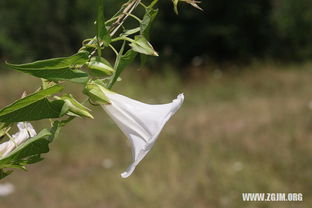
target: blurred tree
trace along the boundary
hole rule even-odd
[[[165,54],[170,54],[170,60],[173,56],[177,62],[184,64],[189,63],[192,58],[198,56],[206,56],[216,60],[243,59],[245,60],[254,56],[259,57],[264,56],[270,41],[271,36],[270,32],[272,29],[270,23],[270,17],[271,7],[270,0],[255,0],[251,1],[241,0],[236,0],[234,3],[227,0],[204,0],[201,5],[205,12],[199,12],[197,9],[187,8],[180,9],[179,17],[171,12],[171,7],[164,1],[161,2],[160,16],[157,27],[152,34],[156,47],[165,50]]]
[[[290,59],[303,60],[312,57],[312,43],[311,39],[312,33],[312,0],[274,0],[274,12],[272,16],[274,24],[277,30],[276,32],[277,36],[275,44],[275,56]]]
[[[77,50],[83,37],[87,33],[91,34],[90,28],[93,26],[91,20],[94,15],[95,8],[90,8],[90,4],[85,4],[83,0],[55,0],[51,1],[45,0],[34,0],[30,2],[22,0],[2,0],[0,4],[0,21],[4,24],[0,29],[0,56],[21,61],[29,59],[40,59],[50,57],[57,55],[68,55]]]
[[[312,43],[309,39],[312,34],[312,0],[237,0],[233,2],[226,0],[203,0],[200,6],[205,10],[202,12],[183,3],[179,4],[179,16],[174,14],[171,1],[160,1],[159,19],[157,17],[151,36],[152,42],[161,55],[157,62],[162,61],[179,64],[190,64],[193,59],[200,60],[231,61],[246,61],[252,58],[282,58],[288,60],[304,60],[310,58],[312,54]],[[19,0],[0,0],[0,59],[4,59],[17,62],[71,54],[79,48],[83,39],[88,38],[93,34],[95,29],[93,23],[96,13],[95,0],[88,1],[82,0],[35,0],[31,1]],[[105,11],[107,16],[112,15],[124,1],[105,0],[108,6]]]

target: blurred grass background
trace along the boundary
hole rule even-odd
[[[182,107],[166,126],[152,150],[137,168],[134,174],[125,180],[118,175],[127,168],[131,160],[131,150],[124,135],[101,109],[92,107],[95,120],[76,119],[64,129],[58,139],[52,144],[50,153],[45,155],[46,159],[40,163],[30,166],[28,172],[18,171],[0,182],[11,182],[16,186],[15,193],[6,197],[0,197],[0,208],[31,208],[36,207],[55,208],[116,207],[213,208],[220,207],[273,208],[312,207],[312,179],[311,157],[312,143],[312,66],[311,62],[312,48],[311,40],[312,30],[312,0],[255,0],[251,1],[203,0],[204,14],[181,3],[179,17],[173,13],[170,0],[160,2],[160,12],[151,35],[153,45],[160,53],[160,58],[149,60],[146,68],[134,66],[126,70],[122,76],[123,80],[113,88],[117,92],[146,103],[168,103],[183,91],[186,98]],[[81,46],[81,40],[93,36],[95,29],[93,23],[96,9],[95,1],[75,0],[35,0],[31,2],[22,0],[0,0],[0,61],[23,62],[46,58],[71,55]],[[24,90],[31,92],[35,90],[40,80],[0,67],[0,108],[17,99]],[[244,192],[300,192],[304,194],[304,202],[291,203],[275,202],[243,202],[240,194]],[[107,0],[106,15],[111,16],[122,2]],[[80,85],[68,85],[76,96],[82,99]],[[46,123],[34,123],[36,128],[46,127]]]
[[[220,70],[209,73],[202,71],[192,79],[182,80],[172,70],[162,74],[153,74],[146,70],[128,69],[121,82],[116,85],[115,91],[148,103],[167,103],[180,92],[184,92],[186,97],[184,105],[165,127],[153,149],[137,168],[134,174],[124,181],[119,175],[131,162],[131,152],[125,137],[116,126],[100,108],[93,108],[94,120],[77,119],[65,128],[57,140],[52,144],[51,151],[43,162],[30,166],[29,172],[17,171],[3,181],[13,183],[16,187],[16,193],[1,199],[0,208],[25,207],[65,208],[104,207],[180,207],[264,207],[268,208],[281,207],[310,207],[312,203],[311,196],[312,192],[311,169],[312,130],[311,89],[312,75],[311,64],[284,67],[269,65],[257,65],[223,74]],[[11,102],[25,90],[34,90],[36,80],[20,73],[12,73],[0,79],[1,106]],[[242,192],[300,192],[304,194],[304,202],[291,203],[275,202],[242,202],[241,196]],[[78,93],[77,87],[73,84],[72,89]],[[43,124],[36,124],[37,129]]]

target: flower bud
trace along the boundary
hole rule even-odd
[[[135,38],[133,42],[130,45],[134,51],[138,52],[139,53],[154,56],[159,56],[157,52],[155,51],[153,47],[142,35],[137,35],[139,36],[135,36]]]
[[[94,82],[92,82],[87,84],[86,85],[83,92],[87,95],[88,95],[90,99],[96,103],[101,104],[110,104],[110,100],[108,98],[105,94],[106,91],[110,91],[108,90],[102,86]]]
[[[79,116],[95,119],[94,118],[89,112],[91,110],[89,109],[77,101],[73,96],[69,94],[70,95],[65,95],[60,98],[60,99],[64,101],[67,109],[68,109],[70,115]]]
[[[89,63],[88,64],[89,71],[92,76],[101,77],[105,76],[109,76],[113,74],[115,71],[111,65],[108,61],[101,57],[92,57]]]

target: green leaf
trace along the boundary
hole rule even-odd
[[[132,29],[126,30],[124,31],[123,36],[127,36],[140,32],[141,28],[139,27],[137,27]]]
[[[48,148],[49,143],[50,143],[48,139],[51,134],[47,129],[44,129],[36,136],[29,139],[24,143],[19,146],[8,155],[0,160],[0,169],[13,167],[15,166],[19,167],[17,166],[23,167],[24,165],[34,163],[39,161],[42,160],[40,156],[43,153],[47,153],[49,150],[49,146]]]
[[[152,24],[158,13],[158,11],[157,9],[153,9],[149,7],[147,7],[146,10],[146,12],[140,25],[140,32],[144,37],[148,39],[149,37],[150,29]]]
[[[61,115],[61,110],[64,104],[64,101],[50,101],[46,98],[63,90],[63,87],[59,85],[54,86],[37,92],[18,100],[4,108],[0,112],[0,122],[12,122],[27,121],[38,120],[48,118],[58,118],[63,115]]]
[[[19,70],[24,72],[40,78],[44,78],[50,81],[71,81],[71,82],[83,84],[87,82],[88,80],[88,74],[80,70],[73,70],[68,68],[64,68],[62,69],[45,71],[45,70],[36,71],[30,70]]]
[[[150,31],[152,24],[158,13],[158,10],[152,8],[153,4],[153,1],[152,4],[147,7],[145,13],[145,14],[142,21],[140,25],[140,34],[144,36],[149,41]],[[142,67],[146,62],[147,58],[147,55],[143,54],[140,54],[140,59]]]
[[[10,113],[5,114],[1,116],[0,117],[0,121],[3,122],[13,122],[28,121],[32,121],[50,118],[60,118],[62,115],[63,117],[62,110],[64,103],[62,100],[50,101],[46,98],[43,99],[24,107],[16,110]]]
[[[158,56],[158,53],[154,50],[153,46],[149,43],[143,35],[137,35],[139,36],[135,36],[135,38],[133,42],[129,45],[132,47],[132,50],[142,54],[156,56]]]
[[[115,72],[108,86],[108,89],[111,89],[113,85],[117,80],[122,72],[125,68],[127,66],[133,62],[137,54],[134,50],[131,49],[129,50],[124,54],[123,53],[125,45],[126,44],[123,44],[121,49],[116,59],[115,66],[114,65],[115,71]]]
[[[10,113],[18,109],[25,107],[42,99],[48,97],[52,95],[60,92],[64,89],[63,86],[59,85],[55,85],[51,87],[43,90],[41,90],[16,101],[10,105],[4,108],[0,111],[0,116]]]
[[[50,130],[51,134],[48,138],[49,142],[51,142],[58,136],[61,129],[67,122],[68,121],[54,121],[51,129]]]
[[[104,43],[105,46],[108,46],[110,44],[111,40],[110,34],[109,33],[106,27],[104,16],[104,0],[98,0],[98,5],[97,22],[97,36],[98,42],[100,41]]]
[[[73,55],[69,57],[56,58],[44,60],[37,61],[32,63],[22,64],[11,64],[7,63],[7,65],[17,69],[24,70],[55,70],[65,68],[71,68],[75,66],[76,65],[80,65],[85,63],[88,59],[88,53],[84,52],[82,52]]]
[[[0,169],[0,180],[11,174],[13,171],[12,170],[6,171],[2,169]]]
[[[7,66],[13,69],[28,73],[32,75],[37,77],[44,78],[51,81],[61,81],[66,80],[78,83],[85,83],[88,79],[88,74],[80,70],[74,69],[84,64],[88,61],[88,53],[84,52],[81,52],[69,57],[56,58],[38,61],[30,63],[24,64],[14,64],[6,63]]]
[[[38,135],[27,140],[5,157],[0,160],[0,180],[13,172],[12,170],[3,170],[9,168],[18,168],[26,170],[25,165],[30,164],[36,163],[43,160],[41,154],[49,152],[49,145],[58,135],[61,128],[67,121],[54,121],[51,129],[49,130],[45,129],[41,131]]]

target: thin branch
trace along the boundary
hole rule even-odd
[[[141,0],[131,0],[133,1],[129,1],[127,6],[122,10],[120,15],[118,17],[117,15],[117,20],[112,24],[108,30],[111,31],[110,34],[111,38],[115,34],[125,21],[128,17],[139,4],[140,4]],[[92,44],[96,39],[96,37],[95,37],[91,40],[90,40],[88,44]],[[93,50],[90,55],[89,57],[91,57],[95,54],[96,50]],[[101,43],[100,46],[103,46],[103,43]]]

